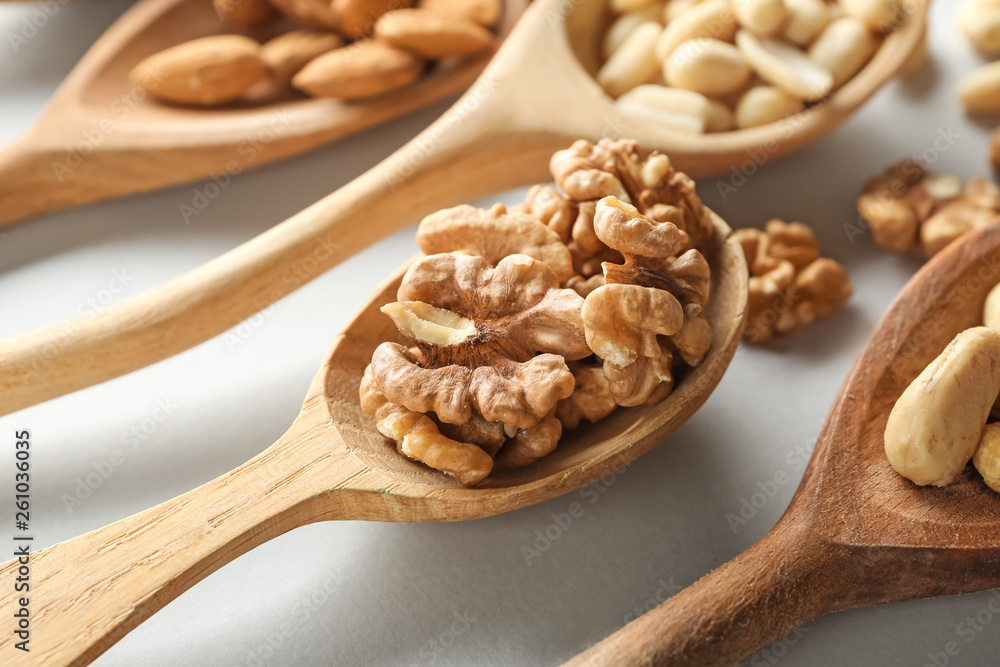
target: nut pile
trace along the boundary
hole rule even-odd
[[[719,132],[754,127],[778,121],[824,99],[859,72],[879,48],[885,35],[906,21],[905,3],[900,0],[669,0],[610,0],[610,9],[617,15],[607,30],[603,44],[604,63],[596,79],[623,113],[669,127],[696,133]]]
[[[718,243],[711,217],[694,192],[694,183],[662,154],[643,155],[635,141],[605,139],[596,144],[581,140],[551,157],[550,168],[557,186],[533,186],[523,203],[509,209],[499,204],[488,210],[462,205],[427,216],[419,226],[416,242],[425,255],[405,273],[395,301],[383,307],[407,343],[383,342],[375,351],[360,388],[362,409],[375,416],[378,431],[395,442],[399,453],[454,476],[463,486],[477,485],[495,469],[523,467],[552,452],[564,430],[602,419],[618,408],[662,400],[671,392],[684,369],[699,365],[711,346],[712,331],[702,312],[710,293],[710,268],[701,251]]]
[[[1000,57],[1000,4],[992,0],[963,0],[958,9],[957,18],[959,27],[973,46],[983,55],[994,59]],[[995,60],[976,69],[962,78],[956,88],[959,97],[967,112],[975,114],[979,113],[994,114],[1000,111],[1000,60]],[[993,133],[991,141],[990,160],[994,167],[1000,168],[1000,126]]]
[[[970,460],[991,489],[1000,492],[1000,422],[996,422],[1000,391],[1000,312],[1000,285],[993,288],[984,302],[984,325],[960,332],[938,357],[907,387],[891,411],[884,434],[885,452],[893,469],[917,485],[947,486],[957,479]]]
[[[991,181],[981,178],[970,179],[964,186],[956,176],[930,173],[916,160],[904,160],[889,167],[883,175],[872,178],[865,184],[863,193],[858,200],[859,213],[872,229],[876,243],[891,250],[931,257],[964,233],[995,221],[1000,213],[1000,189]]]
[[[776,218],[766,222],[765,230],[746,228],[737,230],[735,234],[741,245],[750,271],[747,322],[743,336],[753,343],[766,343],[776,335],[789,334],[817,318],[829,316],[851,297],[853,289],[844,266],[832,259],[820,257],[820,251],[812,230],[800,222],[786,223]]]
[[[163,102],[211,107],[236,101],[264,102],[278,98],[294,88],[312,97],[350,99],[366,98],[406,86],[422,76],[432,61],[481,53],[493,48],[496,40],[489,28],[497,22],[501,9],[500,0],[422,0],[417,8],[411,0],[332,0],[252,0],[215,0],[214,5],[221,19],[236,28],[274,35],[277,30],[287,29],[262,44],[249,36],[238,34],[210,36],[179,44],[146,58],[131,71],[129,79]],[[278,18],[281,13],[303,26],[291,30]]]

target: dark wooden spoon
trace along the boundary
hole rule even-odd
[[[914,276],[887,311],[849,375],[819,437],[811,459],[790,506],[774,528],[753,547],[568,663],[572,665],[731,665],[805,622],[829,612],[898,601],[964,593],[1000,587],[1000,494],[990,490],[970,465],[955,484],[941,488],[916,486],[892,471],[884,453],[883,434],[890,410],[907,386],[959,331],[981,324],[984,296],[1000,279],[1000,224],[971,233],[935,257]]]

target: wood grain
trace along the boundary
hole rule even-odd
[[[540,0],[530,7],[481,77],[448,112],[400,150],[351,183],[244,245],[170,282],[104,310],[0,340],[0,415],[117,377],[179,353],[224,332],[333,267],[337,263],[430,212],[496,192],[546,180],[549,155],[580,137],[599,138],[607,133],[636,138],[646,148],[667,148],[674,165],[697,175],[725,169],[735,159],[749,159],[751,149],[769,148],[757,161],[766,160],[818,137],[843,120],[893,73],[920,36],[924,4],[906,27],[892,35],[868,66],[832,98],[787,124],[698,138],[681,133],[640,126],[621,116],[580,63],[596,64],[595,38],[603,6],[598,0],[582,0],[567,17],[563,0]],[[562,64],[558,76],[537,63]]]
[[[295,527],[322,520],[451,521],[488,516],[549,499],[595,481],[628,464],[675,430],[702,405],[728,368],[743,330],[747,272],[740,247],[725,224],[716,218],[716,242],[706,255],[712,270],[712,295],[704,314],[713,327],[713,344],[703,364],[686,375],[668,398],[657,404],[620,410],[604,421],[567,432],[556,451],[529,467],[497,474],[475,489],[462,488],[452,478],[400,456],[392,443],[377,434],[373,418],[360,410],[358,390],[366,362],[379,342],[399,336],[393,323],[377,309],[394,298],[404,269],[400,269],[374,294],[337,339],[311,385],[301,413],[287,433],[272,446],[236,470],[168,502],[82,536],[35,552],[31,557],[32,581],[38,583],[32,598],[32,665],[86,665],[161,607],[224,564],[264,542]],[[13,654],[14,635],[0,634],[0,661]],[[0,597],[0,616],[10,618],[16,603],[13,595]],[[18,562],[10,561],[0,567],[0,579],[10,581]]]
[[[821,614],[850,608],[1000,587],[1000,495],[990,490],[970,465],[955,484],[941,488],[916,486],[894,472],[885,457],[883,435],[889,413],[901,393],[962,329],[980,325],[985,294],[1000,280],[1000,224],[973,232],[937,255],[914,276],[887,311],[849,375],[819,437],[811,459],[789,508],[775,527],[755,546],[566,664],[571,665],[730,665]]]
[[[396,116],[466,88],[486,63],[485,56],[458,67],[445,67],[412,86],[362,102],[292,99],[262,106],[239,106],[205,110],[172,107],[134,98],[139,94],[127,84],[127,72],[142,58],[181,41],[225,31],[210,5],[200,0],[142,0],[107,31],[72,72],[34,128],[0,157],[0,225],[65,207],[162,187],[230,171],[233,163],[244,169],[297,153]],[[465,110],[483,130],[495,125],[520,144],[536,135],[557,134],[563,143],[580,137],[626,136],[667,152],[680,168],[696,176],[748,168],[754,169],[833,130],[906,64],[910,54],[920,46],[928,0],[914,0],[911,20],[887,38],[868,66],[823,103],[783,121],[758,128],[708,135],[693,135],[622,115],[593,80],[605,18],[603,0],[539,0],[519,29],[516,44],[502,47],[487,75],[479,79],[479,92],[464,99]],[[506,36],[525,7],[525,0],[507,0],[500,33]],[[477,105],[484,92],[504,79],[503,103],[481,112]],[[248,140],[260,148],[248,159],[245,149]],[[464,150],[479,150],[473,141]]]
[[[489,53],[437,66],[418,82],[392,93],[358,101],[310,99],[291,92],[269,104],[238,103],[207,109],[161,104],[149,98],[143,89],[129,84],[128,72],[146,56],[182,42],[211,35],[242,31],[219,20],[211,3],[200,0],[141,0],[121,16],[92,47],[64,81],[37,122],[23,137],[0,152],[0,225],[71,206],[141,192],[247,169],[296,154],[386,121],[465,90],[482,71],[493,54]],[[505,38],[527,5],[527,0],[508,0],[497,33]],[[250,36],[263,40],[270,36],[264,27],[248,31]]]

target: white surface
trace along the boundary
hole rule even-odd
[[[331,522],[302,528],[268,543],[212,575],[154,616],[97,660],[102,667],[156,665],[554,665],[620,627],[631,617],[749,547],[775,523],[793,493],[807,455],[846,372],[883,310],[919,263],[877,251],[866,235],[850,243],[841,226],[855,221],[854,199],[864,179],[902,156],[922,154],[942,129],[959,135],[932,166],[968,177],[987,173],[987,129],[965,120],[950,88],[977,60],[953,28],[953,3],[935,0],[931,65],[906,85],[892,84],[848,124],[819,144],[761,170],[724,203],[712,178],[700,183],[705,201],[735,225],[757,225],[773,215],[808,222],[817,229],[825,252],[848,264],[857,294],[840,315],[765,349],[742,348],[713,398],[669,442],[650,453],[600,493],[574,494],[503,516],[460,524],[406,525]],[[33,523],[37,548],[64,540],[174,497],[240,464],[272,443],[294,419],[309,382],[340,326],[382,276],[415,251],[411,229],[381,243],[279,303],[262,321],[130,376],[0,419],[0,541],[11,531],[12,431],[30,428],[33,442]],[[358,175],[435,118],[446,105],[438,106],[295,159],[238,176],[189,226],[183,223],[177,207],[191,198],[193,185],[50,216],[0,232],[0,335],[12,334],[74,315],[90,300],[119,300],[172,278],[241,243]],[[999,594],[986,593],[838,613],[810,623],[798,634],[748,665],[925,665],[951,641],[960,649],[950,665],[997,665],[1000,652]],[[127,4],[123,1],[66,5],[15,55],[6,37],[39,9],[37,5],[0,6],[0,140],[8,140],[28,126],[74,61]],[[726,518],[779,470],[791,477],[746,525],[732,531]],[[573,502],[583,502],[586,511],[529,565],[521,552]],[[82,502],[69,508],[64,499],[117,449],[126,460]],[[162,423],[151,420],[159,400],[174,407]],[[977,632],[964,623],[976,616],[990,621]],[[127,435],[135,427],[149,431],[141,440]],[[38,582],[37,596],[59,595]],[[452,615],[469,615],[468,628]],[[496,197],[514,203],[517,192]],[[128,276],[121,289],[115,272]]]

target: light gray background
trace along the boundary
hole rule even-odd
[[[942,130],[957,133],[958,141],[934,157],[934,168],[968,177],[987,173],[988,123],[967,121],[951,91],[955,80],[979,61],[954,28],[954,2],[934,1],[931,64],[907,82],[891,84],[849,123],[807,150],[764,167],[724,203],[712,178],[700,183],[704,199],[735,226],[760,225],[770,216],[806,221],[816,229],[825,252],[848,265],[857,294],[838,316],[764,349],[742,348],[712,399],[670,441],[646,455],[589,504],[578,493],[495,518],[457,524],[407,525],[332,522],[305,527],[266,544],[207,578],[134,631],[97,661],[103,667],[154,665],[480,664],[513,665],[557,664],[623,625],[635,608],[654,604],[749,547],[777,522],[802,472],[799,453],[810,449],[845,374],[885,307],[919,262],[883,253],[865,235],[850,241],[841,226],[855,222],[854,199],[864,179],[898,158],[924,153]],[[33,524],[37,548],[65,540],[178,495],[238,465],[271,444],[290,424],[318,365],[345,319],[383,276],[415,251],[412,228],[373,247],[276,305],[265,318],[149,369],[0,419],[0,443],[10,443],[15,429],[30,428],[33,441]],[[72,316],[89,300],[118,301],[177,276],[252,237],[362,173],[446,109],[440,104],[320,150],[239,176],[189,225],[177,210],[194,197],[192,185],[59,214],[0,231],[0,335],[9,335]],[[951,665],[994,665],[1000,663],[1000,616],[987,610],[994,594],[984,593],[846,612],[820,619],[752,663],[759,665],[924,665],[950,641],[961,648]],[[0,142],[27,128],[74,62],[129,2],[119,0],[63,5],[16,55],[7,40],[41,9],[26,3],[0,6]],[[780,470],[792,477],[746,525],[733,531],[725,518]],[[521,552],[572,503],[583,501],[586,511],[529,565]],[[68,507],[64,499],[117,449],[126,460],[80,504]],[[0,536],[11,530],[12,446],[0,447]],[[992,622],[971,635],[961,633],[960,623],[979,614]],[[169,417],[152,427],[158,400],[173,406]],[[144,426],[151,432],[138,442],[125,440],[130,429]],[[506,193],[494,199],[512,204],[521,193]],[[457,613],[471,622],[452,625]]]

